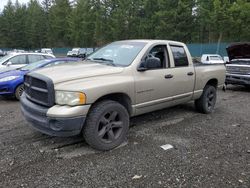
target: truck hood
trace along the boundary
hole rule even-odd
[[[227,51],[228,55],[230,61],[234,59],[250,59],[250,43],[248,42],[244,43],[237,43],[231,44],[231,45],[227,47]]]
[[[84,61],[84,62],[71,63],[59,65],[51,67],[45,68],[35,71],[34,72],[48,77],[53,80],[53,83],[56,84],[64,82],[70,81],[87,78],[99,76],[114,74],[120,73],[125,69],[122,67],[115,67],[103,64],[88,61]]]

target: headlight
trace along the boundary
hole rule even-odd
[[[86,95],[84,93],[78,92],[59,91],[56,91],[55,96],[56,104],[63,105],[67,105],[71,106],[82,105],[86,103]]]
[[[9,77],[2,78],[1,77],[0,82],[4,82],[13,80],[19,77],[20,76],[7,76]]]

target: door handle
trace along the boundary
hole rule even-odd
[[[167,75],[165,75],[165,79],[169,79],[173,78],[173,75],[169,74]]]
[[[189,76],[193,76],[195,74],[192,72],[188,72],[187,75]]]

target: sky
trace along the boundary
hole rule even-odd
[[[6,4],[7,4],[8,0],[0,0],[0,10],[1,12]],[[22,5],[22,3],[26,3],[30,1],[31,0],[18,0],[20,4],[21,3]],[[14,3],[15,3],[16,0],[10,0]],[[42,1],[40,0],[39,0],[40,2]]]

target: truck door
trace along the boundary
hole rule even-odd
[[[186,49],[182,46],[175,45],[171,45],[169,46],[168,46],[170,53],[170,59],[172,60],[171,69],[170,68],[171,72],[170,74],[174,77],[171,78],[172,82],[174,82],[174,87],[171,88],[171,96],[173,96],[173,100],[179,100],[183,102],[186,100],[189,101],[192,97],[194,88],[195,80],[195,73],[193,65],[191,62],[192,61],[191,56],[190,54],[188,57]]]
[[[145,55],[140,65],[141,67],[145,63],[146,59],[152,57],[161,59],[159,66],[153,68],[149,68],[144,71],[137,71],[135,77],[136,104],[139,114],[154,110],[159,109],[163,107],[168,106],[168,103],[171,102],[171,97],[173,92],[171,91],[175,84],[172,78],[172,70],[169,68],[170,64],[168,52],[167,48],[167,44],[160,44],[151,47]]]

